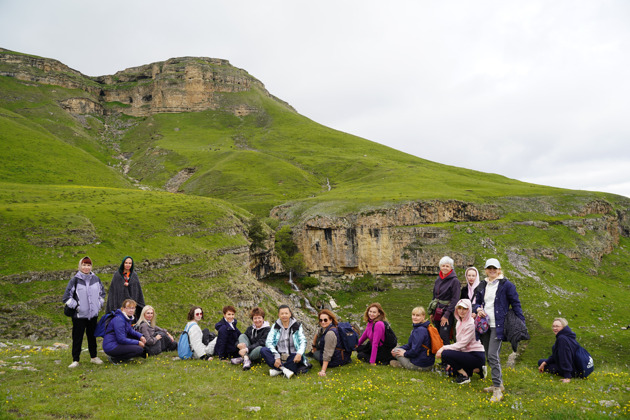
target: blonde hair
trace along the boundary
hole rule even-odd
[[[424,307],[420,306],[419,306],[412,309],[412,315],[415,314],[420,315],[424,318],[426,319],[426,311]]]
[[[138,325],[142,323],[142,322],[146,322],[150,324],[152,328],[156,326],[156,315],[155,311],[153,307],[149,305],[146,305],[142,310],[137,322]],[[153,310],[154,314],[153,318],[150,322],[146,320],[145,315],[145,313],[149,310]]]
[[[559,321],[563,328],[568,326],[568,321],[564,318],[562,318],[558,317],[553,320],[553,322]]]

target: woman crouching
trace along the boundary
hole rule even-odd
[[[122,302],[122,307],[116,310],[115,314],[107,326],[103,341],[103,350],[108,356],[110,361],[115,364],[136,357],[146,357],[145,345],[146,341],[145,337],[131,326],[131,322],[136,309],[136,302],[131,299],[127,299]]]

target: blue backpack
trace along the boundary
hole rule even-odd
[[[190,328],[193,324],[192,323],[187,326],[185,330],[181,335],[178,342],[178,355],[180,359],[184,360],[192,358],[193,352],[191,348],[189,339],[188,332]]]
[[[588,351],[581,346],[580,345],[576,351],[574,360],[575,368],[578,377],[585,378],[589,375],[594,371],[594,362],[591,356]]]
[[[359,337],[358,333],[352,326],[349,322],[339,322],[337,326],[337,330],[340,341],[340,347],[342,348],[350,354],[354,351],[358,343]]]
[[[104,337],[107,327],[113,318],[115,314],[115,311],[111,311],[111,312],[104,314],[100,319],[97,324],[94,334],[95,337]]]

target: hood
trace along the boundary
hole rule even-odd
[[[130,274],[134,272],[135,264],[135,263],[132,257],[128,256],[125,256],[122,260],[118,270],[118,272],[122,275],[124,271],[124,261],[128,258],[132,260],[132,265],[130,270]]]
[[[471,319],[472,307],[471,301],[468,299],[461,299],[457,302],[456,308],[458,307],[457,306],[466,306],[467,308],[466,315],[465,313],[464,317],[460,318],[459,314],[459,310],[455,309],[454,314],[455,318],[459,321],[464,322],[470,319]]]
[[[289,323],[289,329],[296,321],[296,319],[292,317],[291,316]],[[279,318],[276,322],[276,323],[280,328],[284,328],[280,319]]]
[[[114,315],[120,317],[127,322],[131,323],[134,318],[133,316],[130,318],[126,316],[127,315],[123,313],[121,309],[117,309]]]
[[[263,323],[260,328],[256,328],[252,323],[252,326],[251,326],[253,330],[261,330],[261,329],[270,327],[270,325],[268,321],[264,320]]]
[[[576,339],[576,335],[571,329],[568,325],[561,330],[560,330],[556,336],[556,338],[563,336],[570,338],[574,340]]]

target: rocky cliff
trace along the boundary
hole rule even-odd
[[[289,105],[274,97],[267,91],[262,83],[243,70],[232,66],[227,60],[201,57],[182,57],[126,69],[113,75],[94,77],[88,77],[56,60],[17,53],[0,48],[0,75],[14,77],[19,80],[60,86],[71,89],[80,89],[88,93],[90,97],[78,97],[60,104],[67,110],[73,113],[92,113],[119,112],[134,116],[146,116],[158,113],[187,112],[219,109],[231,112],[238,116],[247,115],[258,110],[255,104],[249,103],[244,98],[235,98],[229,94],[247,92],[254,89],[292,109]]]

